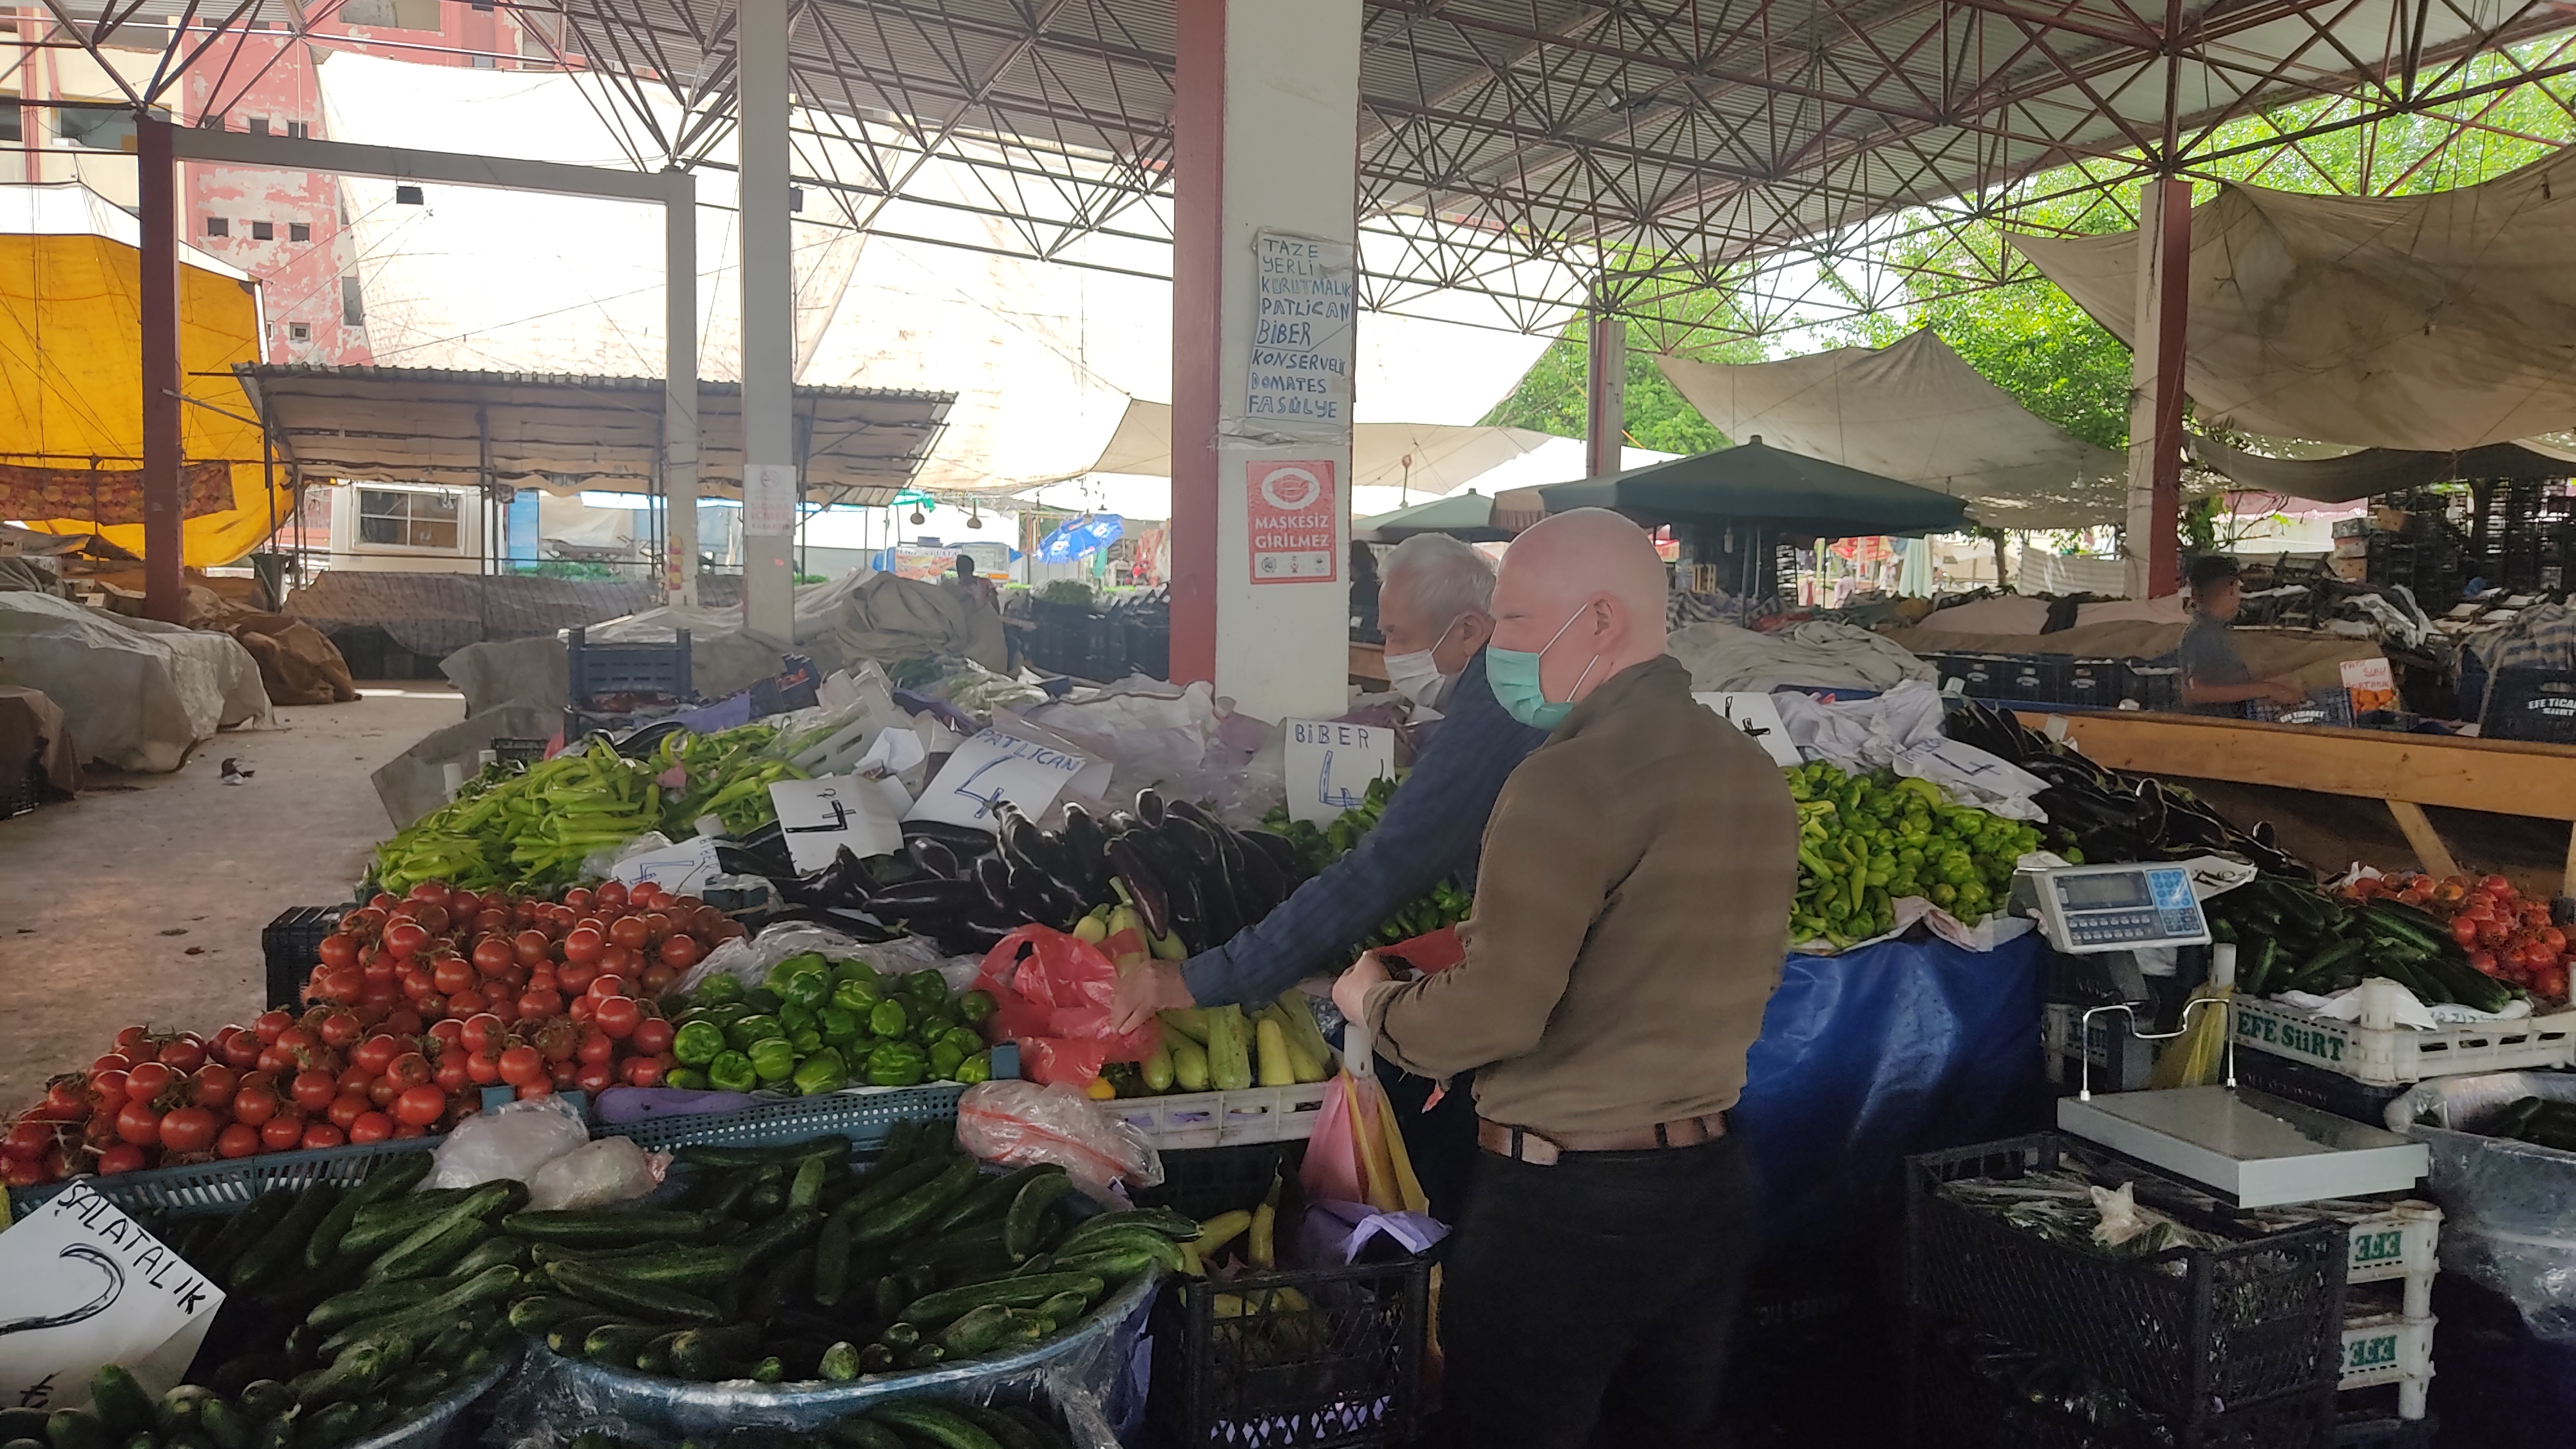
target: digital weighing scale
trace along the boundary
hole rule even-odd
[[[2056,1118],[2060,1128],[2224,1194],[2242,1208],[2253,1208],[2409,1190],[2430,1170],[2427,1146],[2381,1129],[2265,1094],[2227,1085],[2060,1099]]]
[[[2168,863],[2117,863],[2020,870],[2013,879],[2008,906],[2014,914],[2035,918],[2053,947],[2063,954],[2082,955],[2209,943],[2211,935],[2186,866]]]

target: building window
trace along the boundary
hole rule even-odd
[[[470,57],[470,68],[491,69],[496,68],[496,58],[488,54],[475,54]]]
[[[440,0],[344,0],[337,17],[344,23],[353,26],[387,27],[428,31],[441,30]]]
[[[267,221],[252,221],[251,226],[251,239],[265,241],[272,240],[274,235],[273,224]]]
[[[343,326],[359,327],[364,325],[364,309],[362,292],[359,278],[355,276],[342,276],[341,283]]]
[[[300,323],[290,323],[287,328],[289,340],[295,342],[309,342],[311,338],[310,324]]]
[[[205,218],[204,234],[209,237],[224,237],[229,235],[228,219],[221,217],[209,216]]]
[[[0,94],[0,141],[12,144],[22,144],[24,140],[22,118],[18,97],[12,94]]]
[[[268,119],[264,117],[249,117],[246,121],[246,130],[249,135],[264,136],[270,134],[270,124]]]
[[[309,138],[309,128],[307,122],[291,120],[286,123],[286,135],[290,138],[302,139]]]
[[[306,242],[310,240],[310,227],[308,223],[298,222],[290,222],[289,227],[289,241],[294,242]]]
[[[112,110],[61,109],[56,112],[57,135],[68,144],[94,150],[129,152],[135,151],[134,119],[130,113]]]
[[[369,489],[359,489],[359,542],[363,545],[388,546],[454,552],[461,546],[458,498],[453,494]]]

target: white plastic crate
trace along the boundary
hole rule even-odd
[[[2349,1223],[2350,1249],[2347,1265],[2347,1284],[2397,1281],[2403,1284],[2403,1317],[2429,1318],[2431,1285],[2437,1271],[2436,1250],[2443,1215],[2438,1205],[2412,1199],[2397,1202],[2329,1201],[2309,1205]]]
[[[2340,1391],[2389,1384],[2399,1385],[2399,1418],[2412,1420],[2425,1417],[2428,1385],[2433,1373],[2431,1348],[2437,1320],[2429,1316],[2413,1317],[2393,1313],[2366,1313],[2347,1318],[2342,1337]]]
[[[1158,1149],[1181,1149],[1311,1138],[1324,1104],[1329,1082],[1285,1087],[1119,1099],[1107,1104]]]
[[[2233,1008],[2236,1046],[2313,1064],[2376,1085],[2398,1085],[2440,1076],[2576,1066],[2576,1011],[2472,1026],[2422,1030],[2399,1026],[2377,1027],[2321,1017],[2277,1001],[2238,999]]]

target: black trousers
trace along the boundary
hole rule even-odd
[[[1443,1417],[1457,1449],[1580,1449],[1587,1444],[1692,1449],[1715,1445],[1728,1347],[1754,1242],[1754,1184],[1744,1148],[1731,1136],[1690,1148],[1569,1155],[1542,1167],[1480,1151],[1467,1214],[1448,1247],[1439,1321],[1447,1374]]]
[[[1471,1074],[1460,1073],[1444,1096],[1426,1112],[1423,1108],[1436,1084],[1432,1079],[1409,1074],[1381,1057],[1374,1068],[1405,1143],[1409,1159],[1435,1218],[1453,1226],[1463,1221],[1479,1152],[1476,1141],[1477,1122]]]

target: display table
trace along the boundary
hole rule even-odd
[[[1352,641],[1349,645],[1349,658],[1348,673],[1353,680],[1384,686],[1389,678],[1384,661],[1384,645]]]
[[[2425,868],[2438,876],[2458,873],[2458,867],[2421,810],[2426,804],[2576,823],[2576,747],[2517,741],[2262,723],[2242,720],[2124,711],[2061,714],[2022,713],[2023,722],[2073,744],[2089,759],[2114,769],[2280,787],[2384,801]],[[2576,830],[2572,828],[2562,893],[2576,892]]]

